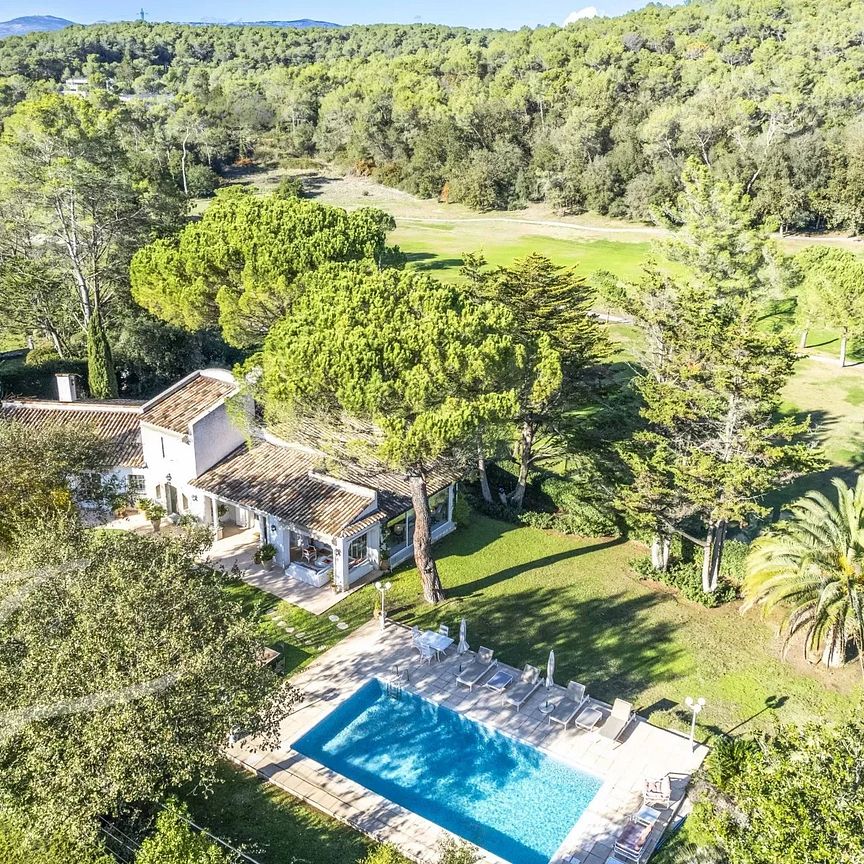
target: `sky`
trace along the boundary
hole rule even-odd
[[[98,20],[126,20],[137,17],[142,4],[148,21],[186,21],[287,20],[310,18],[342,24],[391,22],[396,23],[424,22],[474,27],[499,27],[511,29],[552,23],[563,24],[569,16],[589,17],[593,14],[615,15],[645,4],[646,0],[546,0],[396,0],[283,0],[246,0],[241,4],[231,0],[118,0],[0,0],[0,19],[36,14],[53,15],[81,23],[91,23]]]

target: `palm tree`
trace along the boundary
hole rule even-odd
[[[821,651],[821,661],[830,666],[842,664],[850,640],[856,645],[863,675],[864,671],[864,515],[864,476],[860,476],[854,490],[838,479],[832,481],[839,497],[836,505],[820,492],[810,492],[791,505],[792,519],[777,525],[753,543],[747,561],[747,574],[744,582],[745,610],[758,604],[766,614],[779,606],[786,610],[782,625],[789,639],[800,631],[805,631],[805,653]]]

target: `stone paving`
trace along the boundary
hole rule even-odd
[[[421,666],[411,645],[411,631],[391,622],[383,633],[372,621],[332,648],[291,680],[305,695],[305,702],[283,721],[279,748],[269,752],[256,747],[255,742],[245,738],[228,749],[233,760],[314,806],[379,840],[391,843],[416,861],[437,861],[437,846],[447,831],[292,750],[290,745],[373,676],[389,682],[397,671],[403,688],[532,745],[604,781],[602,787],[551,860],[555,864],[603,864],[610,858],[616,837],[640,804],[644,779],[672,775],[675,802],[653,830],[646,852],[655,846],[683,798],[688,778],[708,753],[703,746],[692,750],[687,737],[656,727],[637,717],[617,744],[591,732],[551,727],[539,708],[545,700],[545,687],[537,691],[520,711],[502,705],[502,700],[481,686],[470,691],[455,682],[463,659],[453,656],[453,651],[439,662]],[[500,864],[501,859],[481,849],[482,861]],[[592,704],[608,716],[609,706],[592,699]]]

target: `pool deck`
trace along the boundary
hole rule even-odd
[[[502,705],[500,697],[478,685],[471,692],[455,682],[462,660],[451,652],[439,662],[421,666],[411,644],[411,630],[390,622],[382,634],[376,622],[369,622],[321,656],[291,681],[305,694],[305,702],[282,722],[279,749],[265,750],[246,738],[227,749],[233,761],[326,813],[383,842],[390,842],[415,861],[436,862],[438,844],[449,832],[291,749],[290,745],[372,677],[391,682],[395,666],[402,674],[399,686],[540,749],[578,769],[597,775],[604,784],[551,860],[555,864],[604,864],[611,856],[616,836],[641,805],[644,779],[671,775],[675,802],[654,829],[646,847],[646,854],[656,845],[680,803],[690,774],[700,765],[708,750],[700,745],[693,751],[686,737],[654,726],[636,716],[617,745],[596,733],[550,726],[539,709],[545,700],[545,688],[541,688],[520,711]],[[500,864],[501,859],[481,849],[481,861]],[[592,699],[592,704],[608,716],[610,706]]]

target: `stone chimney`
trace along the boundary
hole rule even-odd
[[[59,373],[55,375],[59,402],[73,402],[77,401],[79,397],[78,390],[78,376],[73,373]]]

